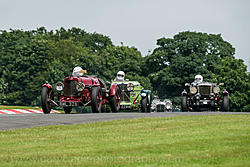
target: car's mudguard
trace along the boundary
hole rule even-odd
[[[53,97],[54,91],[53,93],[52,85],[51,85],[47,83],[45,84],[43,84],[42,87],[47,87],[49,91],[49,95],[52,95]]]
[[[222,94],[224,95],[222,96],[228,96],[229,94],[227,90],[224,90]]]
[[[101,86],[101,88],[106,90],[107,88],[106,84],[104,80],[100,78],[98,78],[99,82]]]
[[[42,87],[48,87],[48,89],[52,89],[52,86],[51,85],[47,83],[48,84],[43,84]]]
[[[187,94],[188,94],[186,90],[184,89],[182,93],[182,96],[187,96]]]
[[[141,90],[141,97],[143,98],[147,97],[145,98],[148,98],[148,103],[151,104],[151,90]]]
[[[116,84],[112,84],[109,91],[109,96],[114,96],[115,94],[115,90],[118,85]]]

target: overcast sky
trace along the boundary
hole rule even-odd
[[[42,26],[49,30],[59,29],[60,27],[69,28],[76,27],[84,29],[88,32],[97,32],[110,37],[114,44],[119,45],[122,41],[125,45],[134,46],[145,55],[156,47],[156,40],[162,37],[172,38],[176,33],[184,31],[191,31],[221,34],[224,39],[233,45],[236,49],[236,58],[243,59],[249,70],[250,62],[250,0],[158,0],[38,0],[0,0],[0,29],[3,30],[15,29],[32,30]]]

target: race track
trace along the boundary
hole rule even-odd
[[[17,129],[35,127],[39,126],[58,125],[63,125],[80,124],[92,122],[105,121],[115,120],[122,119],[146,118],[153,117],[170,117],[179,116],[202,115],[206,115],[229,114],[250,114],[250,113],[230,112],[171,112],[169,113],[113,113],[81,114],[28,114],[0,115],[0,130],[4,130]]]

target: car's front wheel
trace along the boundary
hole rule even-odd
[[[91,103],[92,111],[93,113],[97,113],[101,112],[102,100],[102,93],[100,88],[98,87],[92,87],[91,96]]]
[[[188,111],[187,102],[187,96],[182,96],[181,101],[182,112],[187,112]]]
[[[115,94],[114,95],[110,97],[110,103],[111,111],[114,112],[118,112],[120,109],[120,94],[119,89],[117,86],[115,89]]]
[[[145,113],[146,112],[150,112],[150,108],[148,102],[148,98],[146,97],[144,97],[141,102],[141,112]]]
[[[70,114],[72,110],[72,107],[64,107],[64,110],[65,114]]]
[[[223,111],[229,111],[229,97],[228,96],[224,96],[223,99]]]
[[[49,103],[49,89],[47,87],[43,87],[42,90],[41,95],[41,99],[42,109],[44,114],[49,114],[51,112],[51,108],[52,108],[50,104]]]
[[[101,112],[104,113],[106,113],[106,109],[105,104],[102,104],[101,108]]]

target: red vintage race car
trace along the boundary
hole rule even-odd
[[[49,114],[53,106],[59,106],[63,107],[66,114],[68,114],[72,111],[72,107],[81,106],[91,106],[93,113],[105,112],[105,104],[109,104],[112,112],[118,112],[120,108],[120,92],[119,88],[117,84],[112,84],[108,91],[105,82],[101,79],[94,76],[90,76],[86,75],[80,77],[76,77],[72,75],[64,79],[64,83],[60,82],[56,83],[56,90],[55,92],[50,84],[44,84],[42,87],[41,97],[42,109],[45,114]]]

